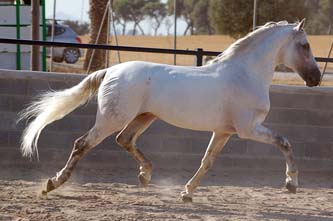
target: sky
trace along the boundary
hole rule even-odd
[[[59,19],[66,19],[77,20],[85,22],[89,22],[88,10],[89,6],[89,0],[56,0],[56,18]],[[52,18],[53,12],[53,10],[54,0],[46,0],[46,17],[48,18]]]
[[[89,22],[89,17],[88,13],[89,7],[89,0],[56,0],[56,18],[61,20],[65,19],[76,20],[83,22]],[[53,14],[53,10],[54,0],[46,0],[46,18],[52,18]],[[178,18],[177,25],[177,34],[182,34],[186,26],[185,22]],[[152,33],[152,29],[151,29],[149,21],[146,20],[139,24],[141,24],[146,33]],[[158,35],[159,34],[166,35],[167,31],[165,26],[160,28]],[[173,26],[170,31],[173,33]],[[170,18],[172,22],[174,18]],[[118,25],[117,29],[120,28]],[[129,25],[128,29],[131,27]]]

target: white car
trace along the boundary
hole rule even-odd
[[[83,49],[75,48],[53,47],[53,61],[57,62],[61,62],[65,61],[66,63],[73,64],[77,62],[78,61],[80,57],[84,55],[84,51]],[[65,25],[57,24],[55,24],[54,41],[57,42],[79,43],[82,43],[80,37],[69,27]],[[47,24],[47,40],[51,42],[51,36],[52,24]],[[51,51],[49,46],[47,49],[47,53],[50,58]]]

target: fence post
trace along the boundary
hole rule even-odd
[[[201,48],[197,48],[196,52],[197,50],[196,57],[196,66],[202,66],[203,62],[203,49]]]
[[[39,40],[40,18],[40,6],[39,8],[40,3],[39,0],[32,0],[31,3],[31,20],[32,18],[31,25],[31,34],[32,40]],[[30,70],[34,71],[38,71],[39,70],[40,56],[40,46],[38,45],[32,45],[31,52],[30,62],[31,62],[30,66]]]

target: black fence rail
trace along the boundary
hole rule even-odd
[[[212,51],[205,51],[201,48],[197,48],[196,50],[187,50],[173,49],[153,48],[141,47],[123,46],[119,46],[99,44],[88,44],[76,43],[58,42],[44,41],[28,40],[16,39],[0,38],[0,43],[11,44],[34,45],[45,46],[77,48],[96,49],[112,50],[119,51],[141,52],[150,53],[174,54],[181,55],[187,55],[196,56],[196,66],[202,66],[203,62],[203,56],[217,56],[222,52]],[[333,58],[315,57],[317,62],[333,62]]]

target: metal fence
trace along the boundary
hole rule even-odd
[[[85,44],[77,43],[55,42],[46,41],[26,40],[12,39],[4,38],[0,38],[0,43],[11,44],[34,45],[44,46],[48,46],[74,48],[97,49],[111,50],[118,51],[142,52],[149,53],[175,54],[180,55],[190,55],[196,57],[196,66],[202,66],[203,62],[203,56],[217,56],[222,52],[212,51],[206,51],[201,48],[197,48],[196,50],[188,50],[172,49],[154,48],[140,47],[122,46],[118,46],[99,44]],[[333,58],[315,57],[317,62],[333,62]]]

